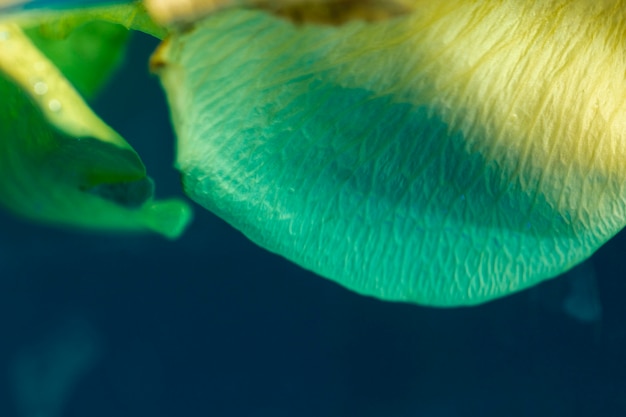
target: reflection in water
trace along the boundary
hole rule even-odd
[[[71,395],[74,388],[81,378],[94,366],[101,354],[101,342],[95,330],[87,322],[79,320],[70,320],[55,329],[40,341],[23,349],[15,356],[10,368],[10,374],[14,391],[14,396],[19,417],[58,417],[62,415],[64,406]]]
[[[565,316],[581,324],[595,325],[601,323],[603,310],[597,280],[597,273],[591,258],[554,279],[543,283],[535,288],[531,288],[528,292],[531,303],[538,306],[543,310]]]
[[[596,272],[591,260],[589,260],[569,270],[567,274],[569,285],[569,291],[563,302],[563,310],[570,316],[584,323],[591,323],[599,321],[602,315],[602,308],[598,291]]]

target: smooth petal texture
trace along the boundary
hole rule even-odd
[[[417,12],[408,17],[375,24],[354,23],[338,28],[298,27],[262,13],[238,10],[214,15],[187,32],[172,37],[153,59],[168,95],[178,139],[178,162],[188,195],[241,230],[253,241],[353,290],[380,298],[443,306],[476,304],[517,291],[556,275],[583,260],[625,225],[626,143],[626,18],[622,1],[416,1]]]
[[[3,8],[2,0],[0,0],[0,21],[16,23],[24,28],[46,26],[46,35],[53,35],[58,38],[64,37],[77,27],[86,23],[98,20],[119,24],[128,29],[141,31],[158,38],[163,38],[166,34],[166,30],[154,22],[146,11],[141,1],[135,1],[125,0],[117,1],[95,0],[87,2],[62,0],[58,1],[33,1],[11,7],[11,5],[7,5]]]
[[[74,3],[41,1],[28,2],[28,10],[11,13],[0,13],[0,20],[20,27],[39,50],[56,66],[83,97],[91,98],[95,95],[123,59],[131,29],[144,31],[155,36],[163,37],[166,31],[154,24],[141,3],[131,2],[125,4],[73,9]]]
[[[142,163],[130,145],[93,113],[63,76],[47,58],[37,50],[16,25],[0,25],[0,91],[2,98],[0,114],[0,203],[20,215],[39,221],[70,226],[110,230],[153,230],[170,237],[178,237],[190,219],[190,208],[183,202],[175,200],[160,202],[152,201],[153,187]]]
[[[118,66],[122,62],[130,32],[120,25],[102,21],[91,21],[79,26],[61,39],[56,38],[54,31],[50,33],[50,25],[42,25],[25,31],[36,47],[50,59],[83,97],[92,97],[98,92],[110,75]]]

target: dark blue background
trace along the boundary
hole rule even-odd
[[[259,248],[213,215],[196,206],[193,226],[175,243],[155,236],[102,236],[53,229],[30,224],[0,212],[0,417],[49,417],[18,414],[15,365],[24,357],[35,363],[33,374],[54,381],[61,365],[85,345],[94,351],[90,365],[69,389],[58,417],[177,417],[181,416],[330,417],[496,417],[626,416],[626,312],[624,276],[626,236],[617,236],[594,257],[603,311],[602,321],[585,325],[571,318],[541,295],[565,284],[558,279],[531,290],[475,308],[441,310],[383,302],[356,295]],[[139,35],[134,38],[128,60],[95,105],[98,112],[136,147],[155,180],[160,198],[182,193],[177,174],[172,166],[174,144],[164,98],[155,78],[147,75],[147,57],[155,42]]]

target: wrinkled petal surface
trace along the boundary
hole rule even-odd
[[[416,12],[410,16],[373,24],[353,23],[336,28],[309,26],[299,27],[260,12],[231,10],[211,17],[189,30],[171,38],[153,59],[169,98],[178,139],[178,161],[188,195],[235,226],[255,242],[353,290],[385,299],[443,306],[475,304],[514,292],[561,273],[586,258],[626,224],[626,64],[624,4],[620,1],[590,1],[482,2],[456,0],[443,2],[417,1]]]

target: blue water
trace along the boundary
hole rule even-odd
[[[442,310],[382,302],[359,296],[256,247],[215,216],[196,207],[196,218],[190,230],[176,243],[152,236],[130,237],[102,236],[44,228],[0,213],[0,417],[180,417],[184,416],[289,417],[525,417],[626,416],[626,305],[621,298],[626,292],[625,267],[626,235],[619,235],[593,258],[603,312],[601,320],[583,324],[559,308],[559,295],[567,284],[561,279],[478,308]],[[156,181],[159,197],[181,194],[178,175],[172,167],[173,143],[165,102],[155,78],[147,75],[145,61],[154,43],[144,36],[135,36],[126,66],[95,105],[99,113],[135,145]]]

